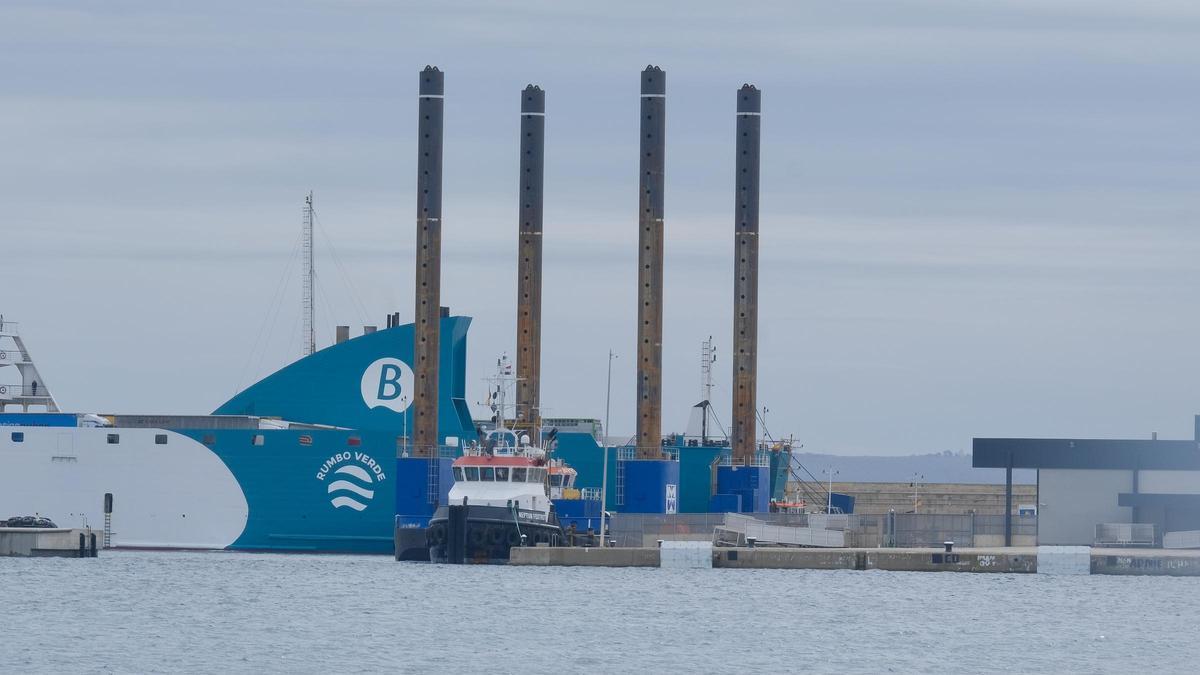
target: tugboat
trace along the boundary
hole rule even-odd
[[[548,489],[550,472],[558,467],[548,459],[548,448],[553,447],[555,432],[548,433],[541,445],[532,445],[529,435],[506,427],[503,412],[506,387],[502,381],[489,396],[496,426],[483,437],[483,442],[470,444],[453,464],[454,483],[449,492],[448,505],[439,507],[430,520],[427,535],[431,562],[456,564],[471,563],[506,563],[513,546],[561,545],[563,536]],[[500,379],[512,371],[503,357],[500,361]]]

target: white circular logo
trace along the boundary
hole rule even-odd
[[[412,395],[414,387],[414,374],[409,365],[398,359],[392,358],[383,358],[374,362],[364,371],[361,381],[361,392],[364,403],[371,409],[382,406],[399,413],[404,412],[412,403]]]

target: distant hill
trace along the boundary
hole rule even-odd
[[[834,478],[834,482],[911,482],[915,474],[925,476],[919,480],[926,483],[1004,484],[1005,477],[1003,469],[980,469],[972,468],[971,454],[946,452],[941,453],[901,456],[846,456],[810,453],[797,453],[793,455],[793,462],[799,462],[820,481],[829,479],[824,471],[831,467],[838,472]],[[1013,472],[1013,483],[1032,484],[1036,482],[1036,470],[1016,468]],[[811,478],[801,472],[805,479]]]

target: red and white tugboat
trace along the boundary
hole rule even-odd
[[[482,444],[473,444],[453,463],[454,483],[449,493],[448,505],[439,507],[430,520],[427,535],[431,561],[437,563],[504,563],[508,561],[510,548],[515,546],[545,544],[557,547],[563,540],[563,533],[556,517],[547,486],[552,464],[547,457],[547,446],[553,443],[553,431],[541,446],[531,445],[529,436],[505,427],[503,415],[505,388],[502,382],[490,396],[497,427],[486,434]],[[505,359],[501,359],[501,375],[511,371]]]

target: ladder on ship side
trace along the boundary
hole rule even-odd
[[[429,462],[428,482],[427,491],[427,499],[429,504],[436,506],[439,504],[440,492],[440,469],[441,463],[438,458],[431,458]]]
[[[625,465],[627,461],[633,460],[635,456],[635,452],[634,448],[625,447],[617,449],[616,486],[616,501],[618,505],[624,506],[625,502]]]

